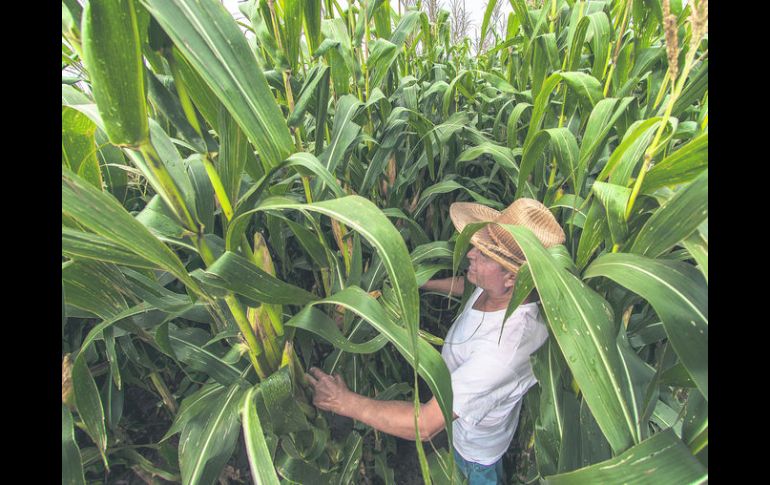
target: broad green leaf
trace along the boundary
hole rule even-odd
[[[628,188],[618,185],[596,181],[591,187],[592,192],[595,194],[604,207],[613,244],[622,244],[625,240],[628,233],[628,229],[625,217],[626,207],[632,191]]]
[[[603,206],[599,200],[593,200],[590,204],[578,246],[576,264],[578,268],[583,268],[601,243],[603,241],[610,236],[609,231],[608,224]]]
[[[195,418],[205,412],[205,410],[211,407],[213,403],[220,399],[225,392],[226,388],[218,383],[215,382],[204,385],[195,392],[184,398],[171,426],[165,434],[160,440],[161,443],[182,430],[190,420]]]
[[[436,195],[451,192],[457,190],[463,190],[471,196],[476,202],[501,210],[503,209],[502,203],[484,197],[453,180],[446,180],[426,188],[421,194],[418,204],[412,216],[417,217],[428,205],[434,199]]]
[[[62,285],[65,292],[65,298],[67,304],[95,314],[104,319],[109,319],[126,309],[127,305],[122,289],[119,285],[122,281],[122,275],[114,265],[100,261],[90,260],[73,262],[62,269]]]
[[[626,97],[621,99],[613,98],[609,98],[603,99],[596,104],[592,110],[581,141],[578,165],[578,172],[584,172],[590,170],[597,160],[592,160],[593,156],[606,139],[610,131],[620,117],[626,110],[634,99],[633,97]]]
[[[74,259],[88,259],[115,263],[120,265],[152,269],[158,268],[156,265],[133,253],[128,251],[123,248],[96,234],[74,230],[66,227],[62,227],[62,255]]]
[[[334,174],[337,167],[342,160],[346,151],[355,140],[362,127],[352,121],[362,104],[354,95],[346,95],[341,98],[337,104],[334,119],[334,124],[331,136],[331,141],[329,145],[320,156],[319,160],[330,173]]]
[[[577,172],[578,152],[577,141],[572,133],[566,128],[553,128],[539,131],[534,137],[529,144],[525,144],[519,174],[517,187],[524,187],[528,178],[533,172],[537,172],[536,163],[542,156],[547,146],[551,146],[551,151],[556,159],[559,169],[567,179],[572,179],[577,192],[583,182],[585,174]],[[522,191],[517,191],[517,198],[527,195]]]
[[[549,485],[561,485],[593,483],[633,483],[640,484],[681,483],[698,484],[707,482],[708,473],[670,429],[657,434],[611,459],[582,469],[567,473],[545,477],[543,482]]]
[[[259,415],[254,400],[255,394],[262,391],[257,387],[252,387],[247,393],[240,411],[243,429],[243,434],[250,466],[252,476],[256,484],[261,485],[277,485],[279,481],[273,465],[271,455],[264,437]]]
[[[317,103],[319,102],[317,94],[319,89],[324,86],[328,86],[330,73],[330,70],[328,66],[319,65],[314,67],[309,73],[302,87],[302,89],[296,96],[297,99],[293,110],[287,120],[288,126],[295,127],[299,125],[312,99],[315,98]],[[322,127],[317,126],[316,130],[322,129]]]
[[[107,464],[106,450],[107,446],[107,437],[104,411],[101,398],[95,382],[86,362],[85,354],[81,349],[74,361],[72,372],[72,382],[77,410],[87,430],[88,434],[96,445],[106,467]]]
[[[81,453],[75,441],[73,419],[71,413],[63,403],[62,407],[62,485],[85,485],[85,481],[81,459]]]
[[[168,339],[170,346],[174,353],[175,358],[187,365],[189,369],[205,373],[218,382],[226,386],[236,383],[246,384],[240,378],[240,369],[224,361],[222,355],[217,355],[211,347],[206,345],[206,338],[193,328],[178,328],[170,324]]]
[[[238,199],[244,169],[246,165],[250,147],[246,137],[241,129],[227,110],[221,107],[219,112],[220,142],[219,154],[216,165],[217,171],[231,205],[234,206]]]
[[[236,384],[231,386],[223,393],[214,400],[196,416],[186,423],[181,432],[179,450],[179,460],[183,485],[204,484],[213,483],[218,477],[234,450],[239,434],[239,415],[240,403],[246,391],[241,385]]]
[[[149,131],[144,88],[144,76],[139,33],[135,9],[132,0],[93,0],[86,3],[83,13],[82,31],[83,39],[83,59],[89,74],[94,98],[104,123],[104,128],[112,143],[122,146],[137,146],[149,140]]]
[[[708,248],[707,221],[706,219],[699,229],[695,231],[687,238],[682,241],[683,246],[684,246],[697,262],[699,268],[708,282]],[[706,225],[706,230],[704,231],[700,229]]]
[[[75,109],[67,106],[62,106],[62,162],[70,169],[75,172],[101,190],[102,186],[102,176],[96,154],[97,149],[95,142],[96,125],[87,116]]]
[[[619,145],[615,148],[606,164],[599,175],[597,176],[597,180],[603,181],[609,177],[611,182],[618,185],[626,185],[631,175],[634,168],[651,142],[655,132],[661,120],[660,118],[654,118],[637,122],[627,131]]]
[[[500,225],[510,232],[524,252],[550,326],[573,374],[600,427],[616,453],[626,449],[638,440],[632,414],[621,387],[628,385],[622,372],[621,358],[615,342],[615,332],[611,309],[605,300],[572,274],[558,267],[530,230],[523,226]]]
[[[491,142],[485,142],[480,145],[466,149],[459,156],[455,162],[458,165],[464,162],[474,160],[484,155],[492,157],[497,164],[504,170],[515,186],[518,182],[519,166],[515,159],[515,155],[520,155],[520,150],[512,149],[495,144]],[[515,109],[523,105],[519,104]]]
[[[367,354],[375,352],[379,350],[387,343],[387,339],[385,335],[381,334],[364,343],[354,343],[344,337],[337,326],[336,322],[331,319],[327,314],[315,308],[311,305],[308,305],[283,325],[290,327],[301,328],[317,335],[344,352]]]
[[[192,0],[140,0],[172,39],[175,45],[225,106],[253,144],[268,167],[276,166],[291,153],[293,148],[291,137],[285,120],[243,35],[229,12],[219,2],[196,2]]]
[[[566,423],[564,419],[575,419],[564,415],[564,404],[565,390],[562,383],[563,363],[557,347],[552,342],[548,341],[531,357],[533,371],[540,386],[540,398],[539,415],[535,423],[534,447],[537,457],[538,472],[542,475],[557,473],[559,460],[559,452]]]
[[[678,243],[692,234],[702,222],[708,218],[708,169],[706,169],[692,182],[675,193],[673,197],[656,210],[639,231],[637,236],[628,251],[634,253],[652,257],[656,257],[662,254]]]
[[[588,105],[592,108],[604,98],[602,91],[602,86],[595,76],[580,72],[565,72],[561,74],[562,78],[570,88],[574,91],[583,99],[587,101]]]
[[[190,275],[207,285],[233,292],[246,298],[256,306],[260,303],[304,305],[318,297],[298,287],[282,281],[264,271],[245,258],[228,250],[205,270],[197,269]]]
[[[686,407],[687,411],[684,418],[682,428],[682,439],[688,446],[693,454],[697,454],[703,449],[708,447],[708,403],[698,391],[691,390],[688,396]]]
[[[277,435],[298,432],[309,429],[310,425],[306,416],[301,409],[294,394],[294,385],[288,367],[283,367],[271,375],[260,384],[261,393],[257,396],[262,398],[266,412],[262,419],[270,422],[271,429]]]
[[[339,478],[338,485],[344,485],[352,482],[354,475],[358,470],[358,466],[362,456],[363,446],[363,437],[353,429],[348,436],[343,447],[343,454],[344,458]]]
[[[605,276],[638,294],[649,302],[663,322],[665,330],[674,349],[702,393],[708,400],[708,317],[707,286],[701,274],[690,265],[674,261],[658,260],[631,254],[614,253],[604,255],[596,259],[586,270],[584,276],[588,278],[599,276]]]
[[[366,61],[368,69],[370,73],[370,87],[381,87],[382,82],[384,81],[389,70],[398,56],[399,52],[398,46],[384,39],[378,38],[371,42],[369,49],[370,54]]]
[[[594,78],[603,79],[609,56],[609,51],[611,32],[610,20],[604,12],[596,12],[587,16],[589,23],[588,36],[591,37],[590,41],[594,60],[591,74]]]
[[[185,114],[181,103],[178,97],[171,93],[167,87],[155,74],[150,72],[147,74],[149,99],[158,109],[173,125],[178,131],[195,149],[199,153],[206,153],[207,149],[206,144],[202,137],[190,123]]]
[[[708,167],[708,133],[703,133],[680,148],[653,166],[645,175],[640,192],[648,194],[664,186],[669,187],[689,182]]]
[[[62,173],[62,213],[73,218],[89,229],[113,243],[171,272],[193,291],[198,291],[197,284],[188,274],[178,257],[167,247],[146,229],[142,224],[129,214],[113,196],[102,192],[85,183],[69,171],[63,168]]]

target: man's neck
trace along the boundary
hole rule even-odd
[[[505,291],[496,293],[485,288],[473,307],[478,310],[487,312],[507,309],[513,294],[512,288],[510,288]],[[532,294],[531,294],[521,303],[526,304],[532,302]]]

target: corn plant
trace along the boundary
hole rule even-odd
[[[606,483],[634,479],[677,483],[706,481],[708,438],[708,98],[707,1],[691,2],[685,7],[656,0],[512,2],[504,34],[488,49],[472,54],[469,40],[452,44],[448,12],[441,10],[433,21],[418,9],[395,9],[385,0],[354,1],[344,9],[337,1],[253,0],[239,4],[247,22],[238,22],[215,0],[66,0],[62,2],[62,431],[63,483],[112,480],[124,475],[192,484],[231,479],[257,483],[346,483],[397,479],[388,463],[397,442],[359,423],[344,431],[312,406],[302,375],[311,365],[342,374],[352,391],[382,399],[412,399],[416,407],[436,395],[446,419],[452,415],[450,376],[435,346],[462,302],[417,291],[426,280],[458,273],[475,225],[456,236],[447,211],[452,201],[473,200],[500,209],[519,197],[537,198],[552,210],[567,232],[566,244],[545,250],[526,229],[505,226],[526,254],[508,313],[536,289],[551,336],[531,360],[539,383],[526,397],[510,475],[515,482]],[[447,450],[435,451],[416,440],[421,476],[426,483],[460,481]],[[495,2],[490,0],[481,30],[484,37]]]

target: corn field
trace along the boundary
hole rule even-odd
[[[397,440],[357,422],[342,427],[314,407],[303,374],[312,366],[341,373],[352,391],[371,397],[425,402],[435,395],[446,419],[448,448],[416,440],[416,479],[429,483],[461,483],[451,452],[452,393],[450,375],[439,353],[443,335],[473,289],[468,283],[462,300],[417,290],[427,279],[462,274],[475,224],[456,234],[447,209],[454,201],[475,201],[499,210],[521,197],[535,198],[550,208],[566,232],[566,243],[546,250],[525,227],[506,226],[526,255],[507,314],[536,289],[548,324],[549,340],[531,359],[538,384],[526,396],[520,424],[508,457],[510,483],[588,484],[637,483],[703,483],[708,475],[708,2],[670,0],[513,0],[503,33],[488,26],[495,0],[489,2],[480,31],[494,40],[475,53],[468,37],[453,43],[449,11],[440,9],[433,22],[422,9],[379,0],[248,0],[238,5],[246,20],[238,21],[216,0],[62,0],[62,483],[214,483],[405,484],[395,467]]]

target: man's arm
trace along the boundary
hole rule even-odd
[[[442,293],[454,296],[462,296],[464,291],[464,286],[465,278],[462,276],[453,277],[435,280],[430,280],[421,286],[421,289]]]
[[[319,408],[325,410],[360,421],[378,430],[404,439],[415,440],[414,409],[413,403],[405,401],[380,401],[357,394],[349,390],[339,375],[331,376],[316,368],[310,368],[310,374],[305,374],[308,382],[314,390],[314,396],[313,403]],[[418,423],[421,441],[429,440],[444,428],[444,418],[435,397],[426,403],[420,405]]]

